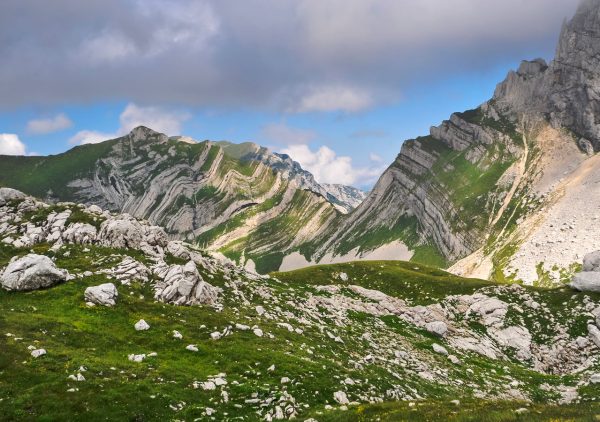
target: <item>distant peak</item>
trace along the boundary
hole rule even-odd
[[[152,129],[145,126],[138,126],[132,129],[128,135],[131,141],[135,142],[142,141],[149,141],[168,142],[168,137],[164,134],[160,133]]]

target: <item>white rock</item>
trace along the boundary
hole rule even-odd
[[[576,290],[586,292],[600,292],[600,272],[593,272],[582,272],[575,274],[570,284],[570,287]]]
[[[29,254],[25,256],[13,258],[7,267],[0,275],[0,284],[5,290],[24,291],[33,290],[50,287],[58,283],[66,280],[68,275],[67,271],[58,269],[52,260],[46,256],[34,254]]]
[[[116,303],[116,298],[118,297],[118,293],[117,289],[113,283],[106,283],[96,286],[88,287],[85,291],[84,296],[86,301],[89,302],[100,305],[109,306],[114,306]]]
[[[186,345],[186,349],[190,351],[197,352],[198,352],[199,349],[198,349],[196,345],[191,344],[187,346]]]
[[[137,362],[138,363],[143,361],[146,357],[146,355],[144,354],[132,354],[128,355],[128,360],[133,362]]]
[[[45,349],[36,349],[31,351],[31,356],[35,358],[37,358],[41,356],[46,355],[47,353]]]
[[[135,330],[138,331],[145,331],[150,329],[150,326],[144,319],[140,319],[134,326]]]
[[[264,333],[263,332],[260,328],[255,328],[253,331],[254,334],[259,337],[262,337]]]
[[[178,331],[177,330],[173,330],[172,335],[173,333],[173,338],[178,339],[183,339],[183,338],[182,334]]]
[[[436,343],[435,342],[432,346],[434,352],[439,353],[437,354],[447,355],[449,354],[446,348]]]
[[[333,395],[334,400],[338,403],[342,405],[346,405],[349,404],[349,401],[345,392],[341,391],[336,391]]]
[[[430,322],[425,325],[425,329],[429,332],[435,335],[440,337],[444,337],[446,335],[448,328],[446,323],[442,321],[432,321],[434,322]]]

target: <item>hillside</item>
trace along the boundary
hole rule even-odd
[[[314,180],[313,176],[288,157],[272,153],[252,143],[239,144],[203,142],[197,143],[186,138],[170,137],[140,126],[124,137],[92,145],[78,146],[63,154],[45,157],[0,156],[0,186],[9,186],[48,201],[73,201],[125,213],[151,221],[164,227],[171,238],[189,241],[221,253],[262,272],[278,268],[284,253],[319,232],[331,219],[353,207],[343,197],[337,198]]]
[[[559,415],[583,421],[598,413],[598,330],[593,319],[600,308],[600,296],[574,292],[566,288],[550,290],[503,285],[457,277],[440,270],[404,262],[363,262],[314,267],[293,272],[259,276],[211,257],[182,242],[169,241],[159,227],[92,207],[63,203],[49,206],[16,192],[0,188],[0,281],[5,289],[20,265],[34,254],[46,256],[61,278],[40,290],[25,281],[41,283],[49,272],[34,265],[18,277],[27,292],[11,284],[12,291],[0,290],[0,418],[4,420],[71,420],[75,417],[90,420],[277,420],[295,417],[304,420],[362,420],[367,415],[388,420],[410,413],[412,419],[423,420],[450,415],[461,421],[491,415],[532,420]],[[90,288],[112,282],[118,294],[109,303],[104,295],[87,295]]]

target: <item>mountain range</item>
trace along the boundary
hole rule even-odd
[[[544,284],[568,279],[585,252],[600,247],[597,216],[589,206],[600,203],[600,197],[591,187],[600,180],[596,153],[600,148],[600,123],[596,122],[600,104],[599,3],[584,0],[574,17],[563,25],[554,60],[547,64],[542,58],[524,62],[498,85],[492,99],[472,110],[456,113],[421,137],[405,141],[398,156],[367,195],[351,187],[320,184],[289,156],[274,153],[253,143],[198,142],[185,137],[170,137],[140,126],[124,137],[97,144],[76,147],[66,153],[47,157],[0,157],[0,183],[49,201],[75,201],[133,215],[163,226],[173,239],[186,240],[261,272],[298,268],[312,264],[376,258],[403,259],[447,268],[460,275]]]

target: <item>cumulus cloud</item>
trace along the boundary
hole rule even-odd
[[[289,155],[292,159],[300,163],[303,168],[313,174],[316,180],[320,183],[334,183],[348,185],[358,184],[359,185],[368,185],[376,181],[385,168],[381,166],[373,167],[362,167],[358,168],[353,166],[351,157],[345,156],[339,156],[330,148],[326,146],[322,146],[315,151],[311,150],[308,145],[292,145],[282,150],[282,153]]]
[[[267,141],[279,144],[306,144],[313,140],[316,136],[315,131],[293,128],[284,123],[272,123],[264,126],[261,130],[259,136]]]
[[[180,135],[182,124],[192,116],[188,112],[174,111],[159,107],[141,107],[132,103],[127,105],[123,112],[120,114],[121,133],[126,133],[138,126],[143,125],[151,128],[156,131],[165,133],[171,135]]]
[[[26,131],[31,134],[35,135],[52,133],[66,129],[72,126],[73,124],[66,114],[60,113],[53,117],[37,119],[30,120],[27,124]]]
[[[563,19],[574,13],[578,0],[553,0],[550,8],[547,0],[379,0],[299,0],[295,1],[245,0],[90,0],[81,3],[69,0],[2,0],[0,4],[0,81],[0,108],[80,102],[128,99],[136,103],[261,108],[293,112],[359,111],[400,99],[404,90],[420,81],[436,82],[465,71],[479,72],[522,59],[552,54]]]
[[[26,146],[19,138],[16,134],[0,134],[0,155],[26,155]]]
[[[188,112],[182,111],[171,110],[160,107],[147,106],[142,107],[130,102],[119,116],[120,128],[114,133],[101,132],[92,130],[82,130],[75,134],[69,141],[72,144],[81,144],[96,143],[121,136],[129,132],[134,128],[138,126],[146,126],[158,132],[164,133],[172,136],[181,134],[182,128],[182,124],[192,116]]]

